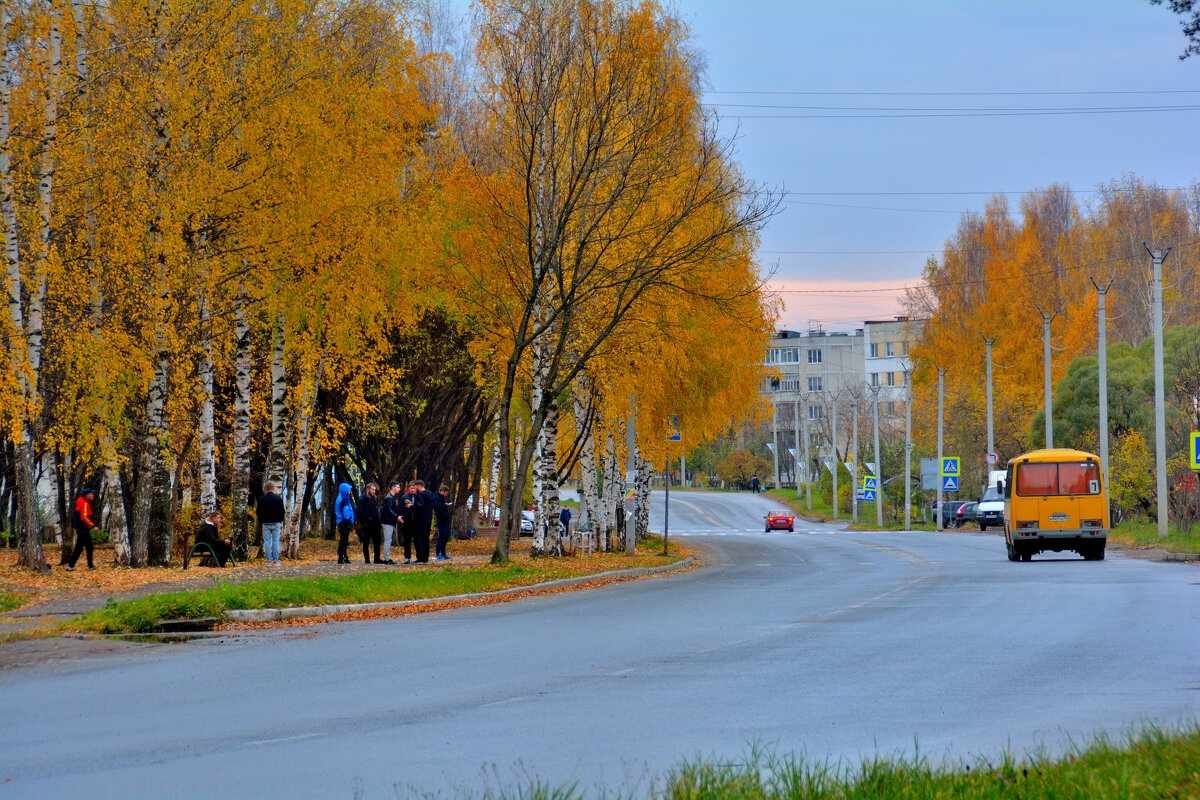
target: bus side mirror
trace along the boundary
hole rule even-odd
[[[997,487],[1002,496],[1008,497],[1006,489],[1006,485],[1004,481],[1000,481],[997,483]]]

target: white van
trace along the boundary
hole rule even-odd
[[[988,485],[978,505],[976,512],[977,521],[982,532],[989,526],[999,527],[1003,525],[1004,497],[1003,486],[1006,474],[1005,470],[991,470],[988,476]]]

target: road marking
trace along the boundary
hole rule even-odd
[[[482,704],[480,707],[482,708],[500,706],[532,699],[531,697],[525,696],[516,697],[490,703]]]
[[[251,745],[262,745],[302,740],[321,736],[321,733],[309,733],[270,739],[256,740],[252,740],[247,743]]]

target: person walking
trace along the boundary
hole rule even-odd
[[[383,555],[383,563],[387,565],[394,565],[394,561],[390,559],[390,551],[397,526],[400,522],[401,500],[399,496],[402,488],[400,483],[396,481],[391,481],[388,487],[388,492],[382,500],[380,511]]]
[[[401,529],[401,538],[405,556],[405,564],[411,563],[414,538],[414,522],[415,518],[414,499],[417,490],[414,482],[410,482],[406,485],[404,493],[399,502],[400,515],[398,524]]]
[[[433,507],[437,528],[437,536],[435,550],[435,560],[446,560],[450,558],[446,553],[446,548],[451,534],[451,515],[452,507],[449,501],[450,488],[442,483],[437,494],[433,496]]]
[[[76,537],[75,547],[66,567],[66,571],[72,571],[81,553],[86,550],[88,569],[95,570],[93,559],[94,546],[91,533],[97,528],[94,521],[94,513],[92,507],[96,494],[95,490],[90,488],[84,488],[77,499],[72,516],[72,522]]]
[[[268,481],[264,487],[265,492],[258,500],[256,506],[256,513],[262,527],[263,548],[266,565],[280,567],[280,540],[285,514],[284,504],[280,495],[276,493],[276,487],[272,481]]]
[[[760,487],[760,481],[757,475],[758,474],[754,474],[751,480],[751,486],[754,493],[759,493]]]
[[[219,526],[222,520],[220,512],[213,509],[208,515],[205,521],[195,534],[195,543],[207,543],[213,550],[216,555],[219,567],[224,567],[232,552],[231,539],[227,538],[222,539],[219,533]]]
[[[424,481],[417,479],[411,484],[410,493],[406,498],[406,535],[411,531],[411,541],[416,554],[415,563],[428,563],[429,557],[431,527],[434,511],[435,494],[426,489]],[[406,545],[406,557],[408,552]]]
[[[355,510],[351,494],[352,485],[348,483],[342,483],[339,487],[339,496],[335,503],[335,519],[339,536],[338,543],[338,564],[349,564],[350,560],[347,553],[350,532],[355,524]]]
[[[381,520],[377,494],[378,486],[375,482],[367,483],[366,492],[359,505],[359,519],[358,524],[365,563],[372,563],[370,551],[373,547],[374,555],[373,564],[383,564],[380,552],[381,544]]]

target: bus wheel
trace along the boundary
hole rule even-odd
[[[1021,560],[1025,562],[1030,562],[1032,558],[1033,552],[1028,550],[1020,553]]]
[[[1019,559],[1017,552],[1014,546],[1010,543],[1006,543],[1007,548],[1008,560],[1014,562],[1018,561]]]

